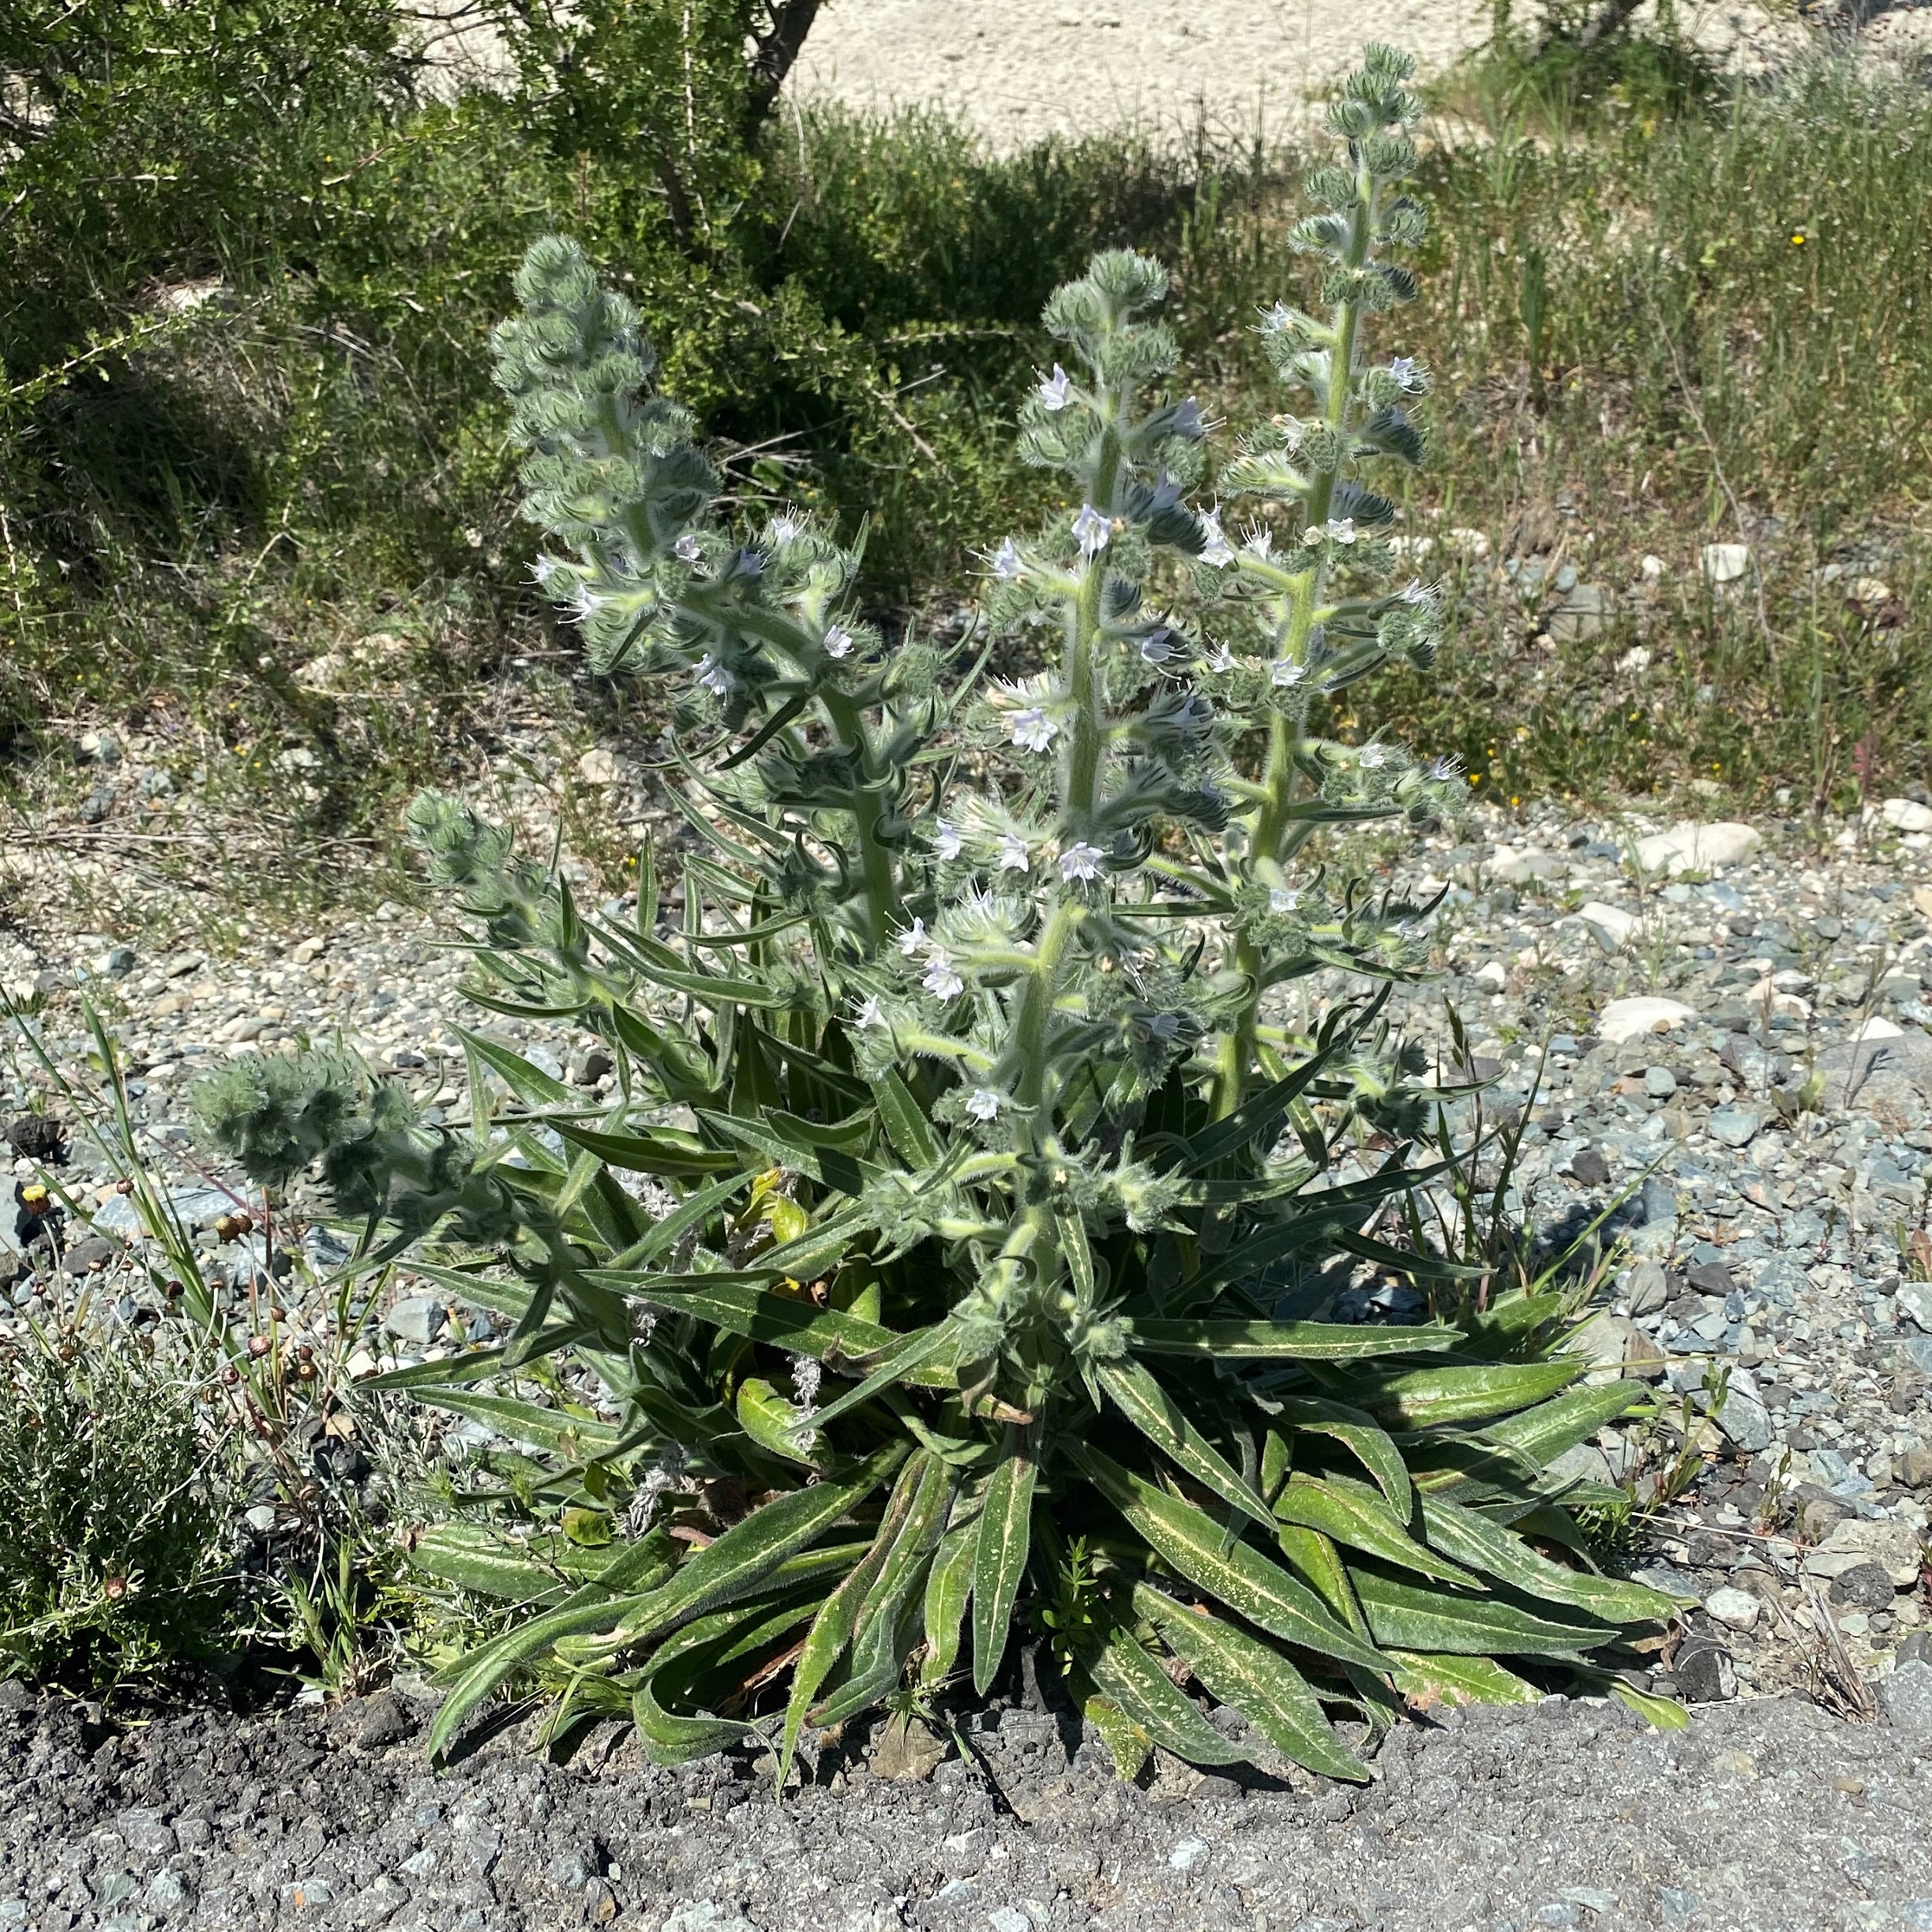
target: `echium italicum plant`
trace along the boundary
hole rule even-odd
[[[527,460],[527,512],[553,539],[538,577],[577,617],[597,671],[667,680],[675,700],[682,831],[641,854],[634,917],[597,917],[462,803],[427,796],[411,818],[437,879],[463,892],[484,1007],[589,1029],[615,1060],[617,1090],[602,1111],[495,1040],[472,1035],[467,1125],[399,1124],[352,1092],[326,1150],[376,1256],[417,1243],[416,1271],[512,1323],[500,1347],[400,1372],[421,1397],[500,1431],[484,1517],[429,1532],[417,1562],[515,1606],[502,1634],[452,1666],[437,1743],[513,1677],[561,1690],[560,1718],[628,1713],[651,1754],[673,1761],[756,1739],[786,1772],[801,1741],[861,1713],[936,1723],[962,1684],[989,1691],[1018,1623],[1038,1631],[1127,1773],[1157,1745],[1204,1764],[1270,1747],[1334,1776],[1365,1776],[1330,1714],[1386,1723],[1404,1697],[1530,1698],[1553,1679],[1617,1688],[1615,1646],[1670,1600],[1590,1568],[1570,1509],[1605,1497],[1549,1467],[1630,1404],[1634,1385],[1574,1389],[1582,1364],[1531,1346],[1561,1302],[1462,1296],[1455,1266],[1377,1232],[1416,1182],[1424,1097],[1379,1016],[1390,983],[1418,968],[1417,909],[1332,883],[1310,847],[1325,827],[1436,816],[1454,781],[1389,743],[1323,736],[1317,704],[1397,655],[1427,662],[1440,622],[1432,589],[1390,584],[1391,505],[1357,480],[1366,463],[1418,458],[1416,364],[1370,355],[1367,332],[1413,285],[1382,252],[1418,238],[1407,59],[1375,47],[1330,114],[1346,159],[1318,171],[1296,243],[1324,264],[1319,317],[1277,307],[1260,328],[1305,414],[1270,418],[1220,471],[1224,509],[1201,508],[1208,426],[1176,385],[1157,264],[1116,252],[1053,297],[1045,320],[1062,354],[1023,407],[1023,454],[1064,480],[1064,509],[985,553],[984,626],[953,647],[881,635],[854,606],[855,553],[806,514],[733,523],[688,417],[655,395],[632,310],[563,239],[534,246],[495,350]],[[204,1110],[283,1176],[304,1143],[246,1063]],[[1412,1325],[1319,1319],[1357,1266],[1422,1284],[1435,1312]],[[1243,1745],[1208,1723],[1187,1683],[1251,1720]],[[999,640],[1038,668],[1011,683],[985,675]]]

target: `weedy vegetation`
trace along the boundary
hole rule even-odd
[[[606,1045],[620,1090],[604,1112],[500,1044],[474,1036],[467,1125],[426,1126],[356,1067],[328,1057],[240,1060],[197,1090],[208,1132],[258,1182],[279,1185],[317,1162],[371,1270],[396,1260],[512,1324],[503,1342],[387,1379],[500,1435],[456,1517],[418,1540],[418,1570],[505,1605],[501,1632],[452,1664],[433,1742],[446,1748],[493,1695],[534,1683],[553,1692],[553,1729],[621,1714],[660,1762],[748,1744],[771,1751],[782,1791],[795,1758],[824,1728],[880,1712],[932,1724],[998,1681],[1019,1630],[1040,1633],[1127,1776],[1160,1746],[1202,1765],[1268,1750],[1338,1777],[1367,1775],[1331,1714],[1387,1724],[1406,1697],[1532,1699],[1551,1683],[1616,1690],[1619,1645],[1672,1601],[1590,1566],[1573,1510],[1615,1498],[1550,1474],[1551,1461],[1630,1407],[1638,1386],[1589,1387],[1560,1350],[1562,1296],[1404,1240],[1403,1203],[1435,1171],[1424,1137],[1438,1096],[1381,1021],[1387,985],[1417,969],[1421,916],[1323,861],[1332,828],[1432,821],[1463,783],[1383,735],[1339,736],[1322,722],[1385,665],[1431,663],[1441,602],[1397,562],[1382,478],[1422,456],[1426,366],[1377,340],[1416,282],[1400,257],[1424,240],[1407,59],[1375,47],[1330,112],[1336,145],[1288,242],[1315,264],[1315,307],[1269,306],[1257,340],[1277,392],[1218,469],[1219,507],[1201,501],[1210,426],[1159,311],[1169,277],[1147,255],[1109,250],[1045,305],[1051,353],[1020,413],[1019,450],[1046,507],[984,553],[975,623],[954,642],[883,633],[855,595],[861,560],[823,513],[732,505],[686,411],[656,392],[638,313],[568,240],[537,242],[496,341],[546,591],[576,620],[594,671],[657,681],[674,724],[681,833],[640,855],[633,917],[598,917],[465,803],[430,793],[410,813],[434,877],[460,896],[484,1009],[575,1021]],[[1316,1319],[1358,1263],[1428,1285],[1434,1316],[1412,1324]],[[1208,1724],[1187,1682],[1248,1720],[1245,1743]]]
[[[565,228],[625,283],[742,513],[797,503],[861,553],[859,606],[888,626],[946,606],[961,550],[1041,513],[1045,478],[1016,459],[1009,400],[1045,355],[1040,305],[1098,248],[1135,247],[1171,264],[1168,315],[1208,413],[1249,420],[1272,380],[1261,345],[1231,319],[1305,287],[1289,238],[1304,157],[1270,141],[1112,134],[998,157],[940,118],[760,114],[770,97],[743,51],[773,11],[738,0],[575,7],[562,25],[511,10],[512,82],[437,99],[388,6],[37,0],[0,27],[8,93],[0,434],[9,485],[0,523],[0,775],[34,800],[79,782],[64,753],[81,722],[132,718],[193,812],[123,797],[95,838],[163,831],[128,848],[152,868],[218,876],[242,827],[281,852],[280,878],[339,880],[391,846],[412,790],[500,760],[512,718],[657,730],[587,678],[529,591],[486,339],[528,242]],[[1820,815],[1928,777],[1924,425],[1932,419],[1926,221],[1932,143],[1920,88],[1848,59],[1825,57],[1761,82],[1723,83],[1668,29],[1528,40],[1506,24],[1483,57],[1439,84],[1420,176],[1435,213],[1409,341],[1455,388],[1424,467],[1394,491],[1414,568],[1442,578],[1461,647],[1442,670],[1386,680],[1379,714],[1464,762],[1476,796],[1626,795],[1698,779]],[[1698,566],[1705,542],[1750,547],[1749,575],[1713,586]],[[1604,594],[1577,621],[1561,615],[1567,573]]]

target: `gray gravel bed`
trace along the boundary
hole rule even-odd
[[[1119,1784],[1071,1720],[1023,1709],[988,1714],[971,1746],[920,1782],[871,1776],[860,1741],[820,1756],[815,1784],[782,1806],[742,1757],[660,1772],[599,1736],[568,1766],[546,1761],[511,1731],[442,1775],[428,1769],[415,1735],[422,1711],[391,1693],[336,1712],[247,1724],[199,1713],[114,1729],[85,1706],[31,1705],[17,1690],[1,1724],[0,1926],[30,1932],[198,1926],[219,1932],[309,1925],[415,1932],[527,1932],[588,1924],[675,1932],[1042,1932],[1064,1927],[1232,1932],[1512,1932],[1568,1926],[1607,1932],[1878,1932],[1932,1928],[1932,1731],[1845,1725],[1795,1700],[1765,1700],[1701,1715],[1687,1733],[1659,1735],[1619,1707],[1576,1704],[1449,1713],[1394,1732],[1379,1755],[1379,1782],[1361,1794],[1310,1777],[1248,1785],[1164,1761],[1149,1788]]]

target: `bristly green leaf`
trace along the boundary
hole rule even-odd
[[[1229,1544],[1222,1528],[1191,1506],[1157,1489],[1087,1446],[1076,1444],[1072,1452],[1109,1500],[1160,1558],[1229,1610],[1271,1634],[1323,1655],[1380,1670],[1383,1663],[1375,1648],[1335,1621],[1318,1597],[1281,1568],[1243,1543]]]
[[[1116,1629],[1106,1641],[1083,1656],[1082,1661],[1098,1690],[1157,1743],[1187,1761],[1200,1765],[1220,1765],[1247,1761],[1247,1754],[1210,1727],[1192,1702],[1176,1687],[1151,1654],[1129,1632]]]
[[[1135,1321],[1131,1344],[1137,1353],[1225,1360],[1352,1361],[1392,1355],[1437,1351],[1454,1347],[1457,1332],[1446,1326],[1379,1327],[1372,1326],[1236,1320],[1188,1320],[1146,1319]]]
[[[1532,1407],[1566,1387],[1583,1372],[1582,1364],[1570,1360],[1517,1364],[1432,1367],[1358,1378],[1348,1386],[1348,1399],[1389,1426],[1402,1428],[1430,1428],[1448,1424],[1477,1422]]]
[[[1378,1645],[1411,1651],[1466,1655],[1575,1655],[1601,1647],[1615,1632],[1599,1624],[1563,1622],[1536,1615],[1493,1596],[1471,1597],[1401,1582],[1367,1569],[1350,1566],[1352,1581]]]
[[[1138,1778],[1152,1754],[1154,1740],[1112,1699],[1097,1694],[1088,1698],[1082,1709],[1085,1718],[1097,1731],[1109,1749],[1120,1781],[1128,1784]]]
[[[1537,1704],[1545,1694],[1487,1656],[1427,1655],[1391,1649],[1395,1686],[1411,1702],[1424,1709],[1438,1704]]]
[[[1134,1590],[1135,1611],[1155,1623],[1167,1644],[1219,1701],[1240,1710],[1289,1760],[1329,1777],[1365,1782],[1371,1776],[1368,1768],[1335,1736],[1315,1695],[1285,1655],[1257,1641],[1225,1619],[1188,1609],[1143,1584]]]
[[[1153,1375],[1142,1364],[1128,1358],[1099,1364],[1095,1371],[1103,1389],[1124,1416],[1183,1469],[1265,1527],[1272,1529],[1274,1517],[1266,1503],[1198,1430]]]
[[[1338,1476],[1317,1477],[1297,1471],[1292,1475],[1275,1499],[1274,1513],[1282,1521],[1318,1530],[1337,1543],[1376,1557],[1399,1567],[1446,1581],[1481,1589],[1480,1580],[1469,1570],[1419,1543],[1394,1515],[1379,1491]]]
[[[1030,1526],[1036,1469],[1027,1433],[1019,1426],[1009,1426],[1003,1454],[989,1479],[979,1518],[973,1584],[974,1680],[975,1690],[983,1696],[990,1686],[1007,1648],[1013,1610],[1030,1548]]]
[[[926,1654],[921,1665],[921,1683],[927,1688],[937,1687],[950,1676],[958,1658],[966,1610],[970,1596],[977,1555],[978,1517],[975,1509],[948,1528],[928,1573],[924,1602]],[[963,1505],[955,1504],[955,1515]]]

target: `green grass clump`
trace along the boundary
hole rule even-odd
[[[233,1563],[231,1444],[203,1427],[207,1412],[186,1380],[128,1343],[87,1351],[32,1334],[0,1354],[0,1497],[6,1499],[7,1532],[0,1540],[0,1668],[9,1674],[58,1678],[104,1689],[129,1678],[171,1674],[218,1659],[234,1630],[238,1591]]]

